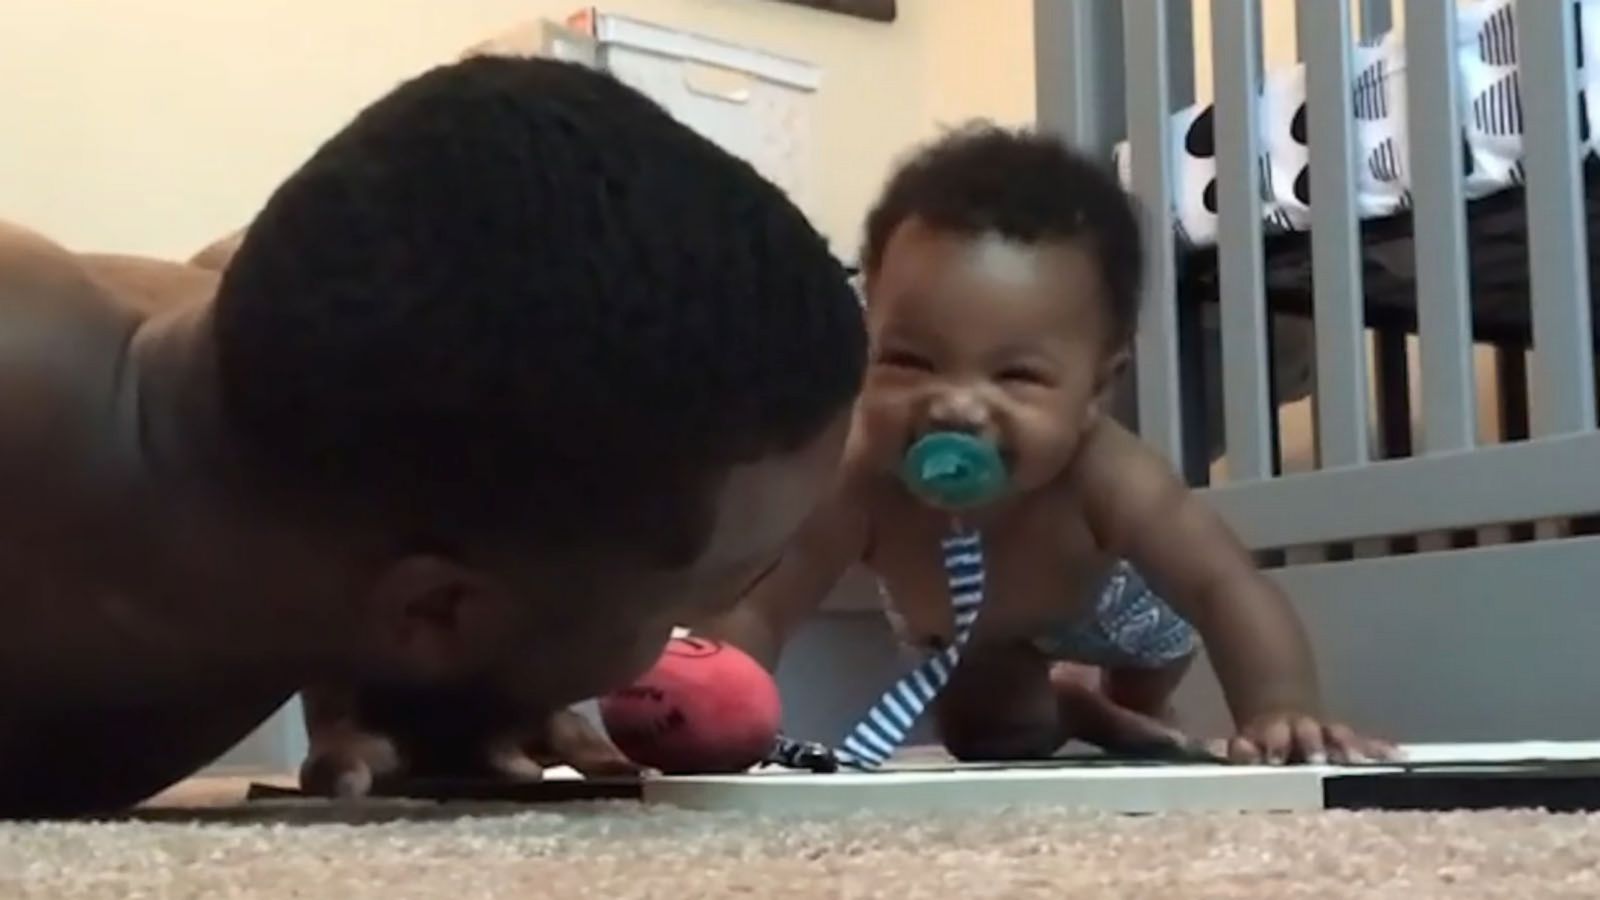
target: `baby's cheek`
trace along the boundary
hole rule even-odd
[[[1083,429],[1075,418],[1053,410],[1033,410],[1019,421],[1017,475],[1028,481],[1048,480],[1070,461],[1081,439]]]

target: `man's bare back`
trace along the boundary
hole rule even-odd
[[[204,497],[152,474],[142,453],[131,347],[144,315],[127,298],[116,295],[71,253],[16,226],[0,224],[0,334],[8,335],[0,360],[5,419],[0,438],[0,586],[6,624],[0,640],[0,756],[8,777],[0,778],[0,806],[76,806],[88,796],[125,804],[150,794],[226,750],[294,691],[294,674],[287,666],[197,642],[184,622],[163,621],[162,609],[186,616],[188,603],[173,596],[229,588],[205,575],[206,562],[231,544],[206,511]],[[179,272],[184,267],[151,261],[151,269]]]
[[[555,61],[478,58],[435,69],[394,89],[321,147],[270,199],[240,240],[225,239],[188,266],[112,255],[77,255],[18,226],[0,225],[0,779],[0,817],[113,811],[158,791],[224,752],[299,688],[326,684],[351,701],[346,743],[327,747],[338,765],[370,763],[338,754],[385,742],[400,757],[381,774],[404,774],[411,736],[462,761],[492,755],[502,773],[537,774],[531,756],[553,741],[575,744],[567,705],[620,686],[653,663],[675,625],[705,612],[772,562],[837,463],[849,401],[860,381],[863,333],[842,268],[783,192],[628,87],[601,73]],[[597,193],[576,172],[605,176],[619,190]]]

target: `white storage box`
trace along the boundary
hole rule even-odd
[[[821,80],[821,69],[810,63],[713,38],[607,13],[591,6],[568,16],[564,27],[548,25],[543,30],[543,54],[584,63],[607,70],[626,83],[656,100],[678,119],[746,161],[789,194],[801,208],[813,213],[810,192],[812,161],[812,102]]]

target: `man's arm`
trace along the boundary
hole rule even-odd
[[[1279,587],[1259,572],[1251,555],[1222,520],[1182,483],[1165,460],[1119,425],[1105,421],[1089,439],[1080,458],[1077,483],[1084,485],[1090,525],[1105,551],[1130,561],[1159,593],[1195,626],[1205,643],[1236,722],[1243,724],[1265,714],[1283,712],[1320,716],[1321,700],[1311,644],[1299,619]]]
[[[784,646],[798,628],[814,614],[850,567],[864,558],[868,542],[867,516],[848,489],[840,489],[819,505],[784,550],[777,564],[750,587],[734,608],[710,621],[689,624],[693,633],[726,641],[744,650],[771,672],[777,667]]]
[[[66,248],[37,232],[14,223],[0,220],[0,293],[10,309],[27,308],[30,313],[46,313],[52,310],[61,310],[69,313],[92,307],[101,313],[107,310],[106,299],[88,275],[78,256]]]
[[[0,220],[0,282],[12,295],[12,302],[50,306],[65,314],[91,307],[98,313],[133,313],[140,319],[179,306],[211,299],[218,283],[218,273],[194,265],[125,254],[73,252],[31,230]]]
[[[4,355],[0,355],[0,382],[13,389],[48,373],[68,384],[82,385],[114,371],[123,345],[141,317],[115,301],[101,284],[91,276],[78,255],[34,231],[0,219],[0,333],[6,336]],[[17,406],[0,404],[12,412]]]

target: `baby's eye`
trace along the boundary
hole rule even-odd
[[[1001,381],[1034,385],[1047,386],[1052,383],[1049,374],[1036,368],[1018,366],[1004,369],[998,374]]]
[[[880,365],[897,368],[926,372],[930,372],[934,369],[931,361],[919,355],[905,351],[891,350],[880,353],[877,361]]]

